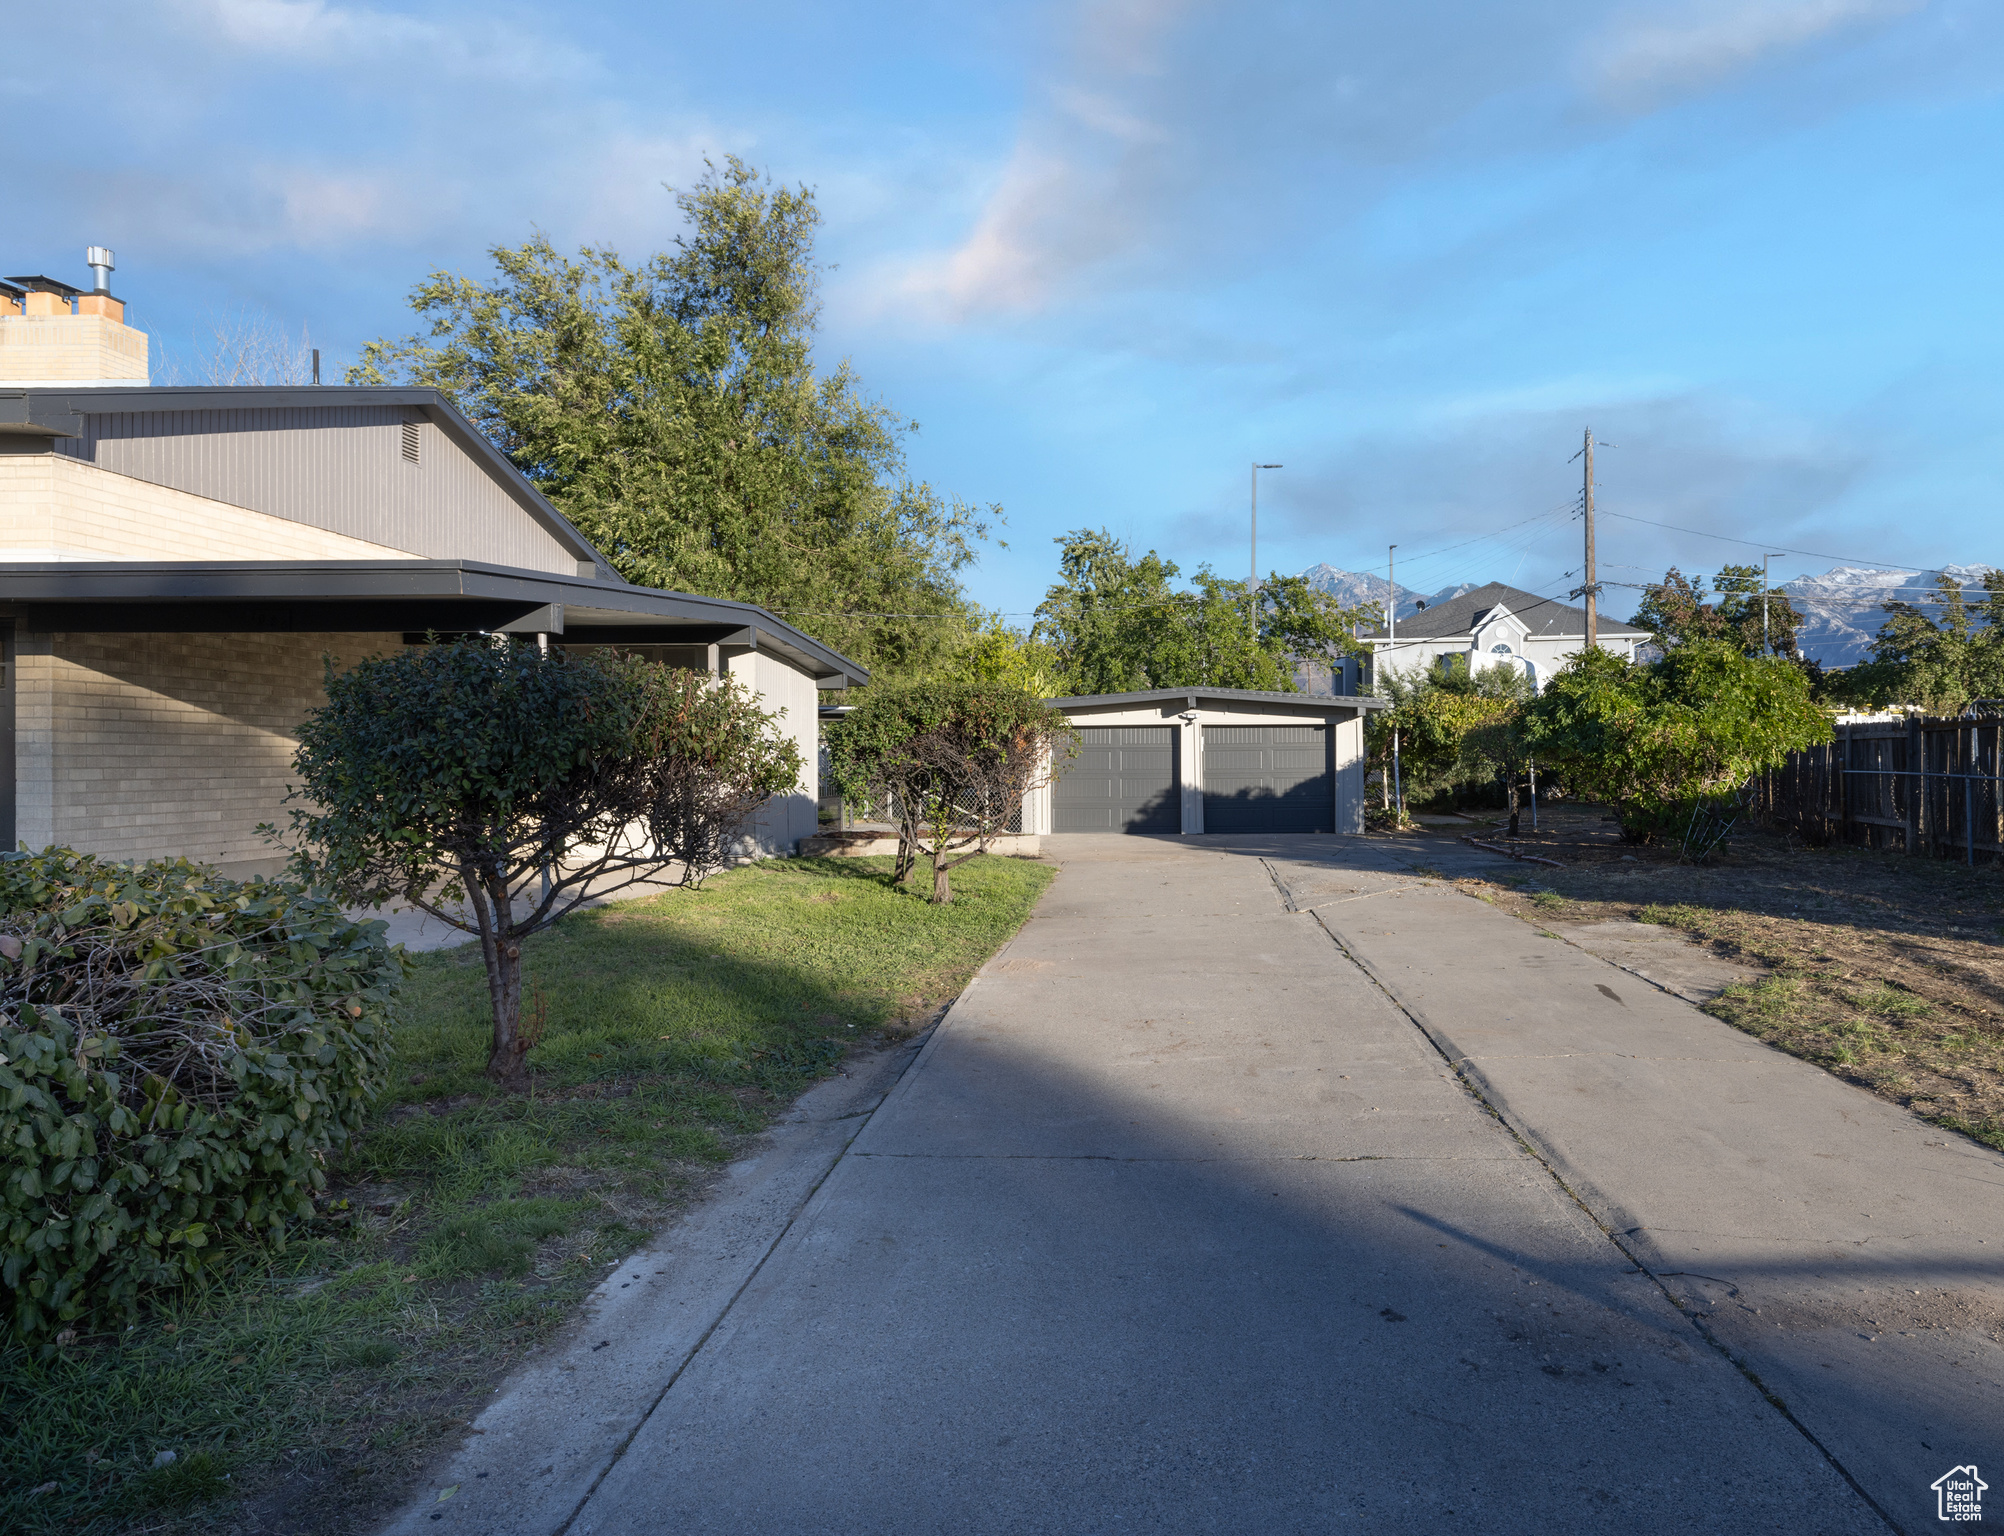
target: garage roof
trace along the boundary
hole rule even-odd
[[[1389,701],[1371,696],[1344,696],[1213,688],[1186,688],[1149,690],[1115,694],[1059,697],[1049,701],[1056,707],[1136,704],[1184,700],[1193,709],[1201,700],[1369,710],[1390,708]]]

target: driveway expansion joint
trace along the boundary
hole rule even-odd
[[[1464,1088],[1544,1171],[1586,1218],[1605,1235],[1610,1244],[1658,1289],[1662,1296],[1717,1355],[1729,1363],[1779,1415],[1786,1419],[1890,1529],[1905,1536],[1903,1529],[1820,1437],[1764,1382],[1743,1357],[1728,1346],[1698,1314],[1665,1283],[1668,1274],[1656,1271],[1605,1221],[1568,1182],[1554,1165],[1466,1074],[1420,1016],[1406,1006],[1380,976],[1331,929],[1318,913],[1315,918],[1336,948],[1377,988],[1394,1008],[1407,1018],[1455,1073]]]

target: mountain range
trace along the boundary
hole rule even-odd
[[[1779,585],[1801,617],[1799,644],[1804,653],[1828,666],[1847,666],[1868,658],[1870,645],[1885,617],[1882,606],[1887,601],[1905,601],[1931,611],[1933,591],[1945,580],[1959,582],[1971,602],[1984,596],[1983,580],[1993,566],[1951,565],[1923,572],[1839,565],[1821,575],[1799,577]],[[1386,577],[1352,572],[1323,562],[1300,573],[1308,582],[1346,605],[1382,608],[1388,588]],[[1422,601],[1429,607],[1481,585],[1466,581],[1427,595],[1401,585],[1395,589],[1399,617],[1417,612]]]
[[[1388,587],[1387,579],[1367,573],[1355,573],[1323,563],[1299,573],[1310,585],[1328,593],[1345,606],[1368,606],[1381,610]],[[1480,583],[1459,583],[1430,594],[1418,592],[1401,584],[1396,586],[1398,617],[1404,617],[1417,611],[1422,601],[1429,607],[1471,590]]]
[[[1881,604],[1898,599],[1933,613],[1933,593],[1945,580],[1960,583],[1966,599],[1974,601],[1986,596],[1982,581],[1993,567],[1986,565],[1950,565],[1939,569],[1919,572],[1839,566],[1819,576],[1803,576],[1780,585],[1801,617],[1798,642],[1804,653],[1828,666],[1847,666],[1868,658],[1871,643],[1885,618]]]

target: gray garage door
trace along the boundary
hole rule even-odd
[[[1333,831],[1333,741],[1325,726],[1215,726],[1203,726],[1204,823],[1207,833],[1300,833]]]
[[[1181,822],[1174,726],[1121,726],[1117,727],[1080,727],[1080,753],[1065,766],[1053,789],[1053,830],[1057,832],[1180,832]]]

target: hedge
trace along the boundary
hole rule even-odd
[[[220,1262],[219,1240],[232,1234],[283,1241],[288,1220],[311,1215],[327,1152],[347,1142],[382,1083],[390,1052],[391,1009],[405,960],[386,940],[384,922],[351,920],[337,904],[283,880],[233,881],[185,860],[120,865],[62,849],[0,857],[0,1143],[6,1167],[0,1191],[0,1278],[11,1299],[11,1329],[26,1340],[71,1327],[87,1330],[131,1317],[147,1289],[180,1284]]]

